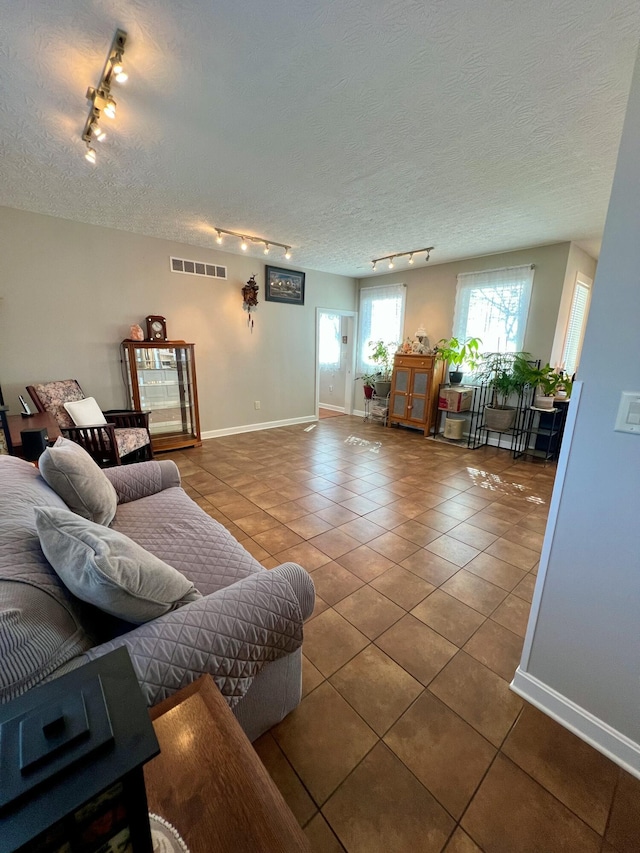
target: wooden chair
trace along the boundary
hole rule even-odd
[[[39,412],[48,412],[56,419],[63,436],[81,445],[100,466],[107,467],[152,459],[153,455],[148,422],[150,413],[134,410],[110,410],[103,413],[107,421],[107,425],[89,426],[75,426],[71,418],[64,407],[64,403],[82,400],[86,397],[77,380],[61,380],[27,386],[27,390]]]

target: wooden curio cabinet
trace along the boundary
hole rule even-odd
[[[395,354],[389,410],[389,427],[393,424],[401,424],[423,430],[425,437],[429,435],[435,421],[438,401],[438,391],[442,376],[444,365],[433,356],[412,354]]]
[[[122,347],[131,407],[150,413],[149,424],[153,450],[157,452],[201,445],[195,366],[194,344],[177,341],[165,341],[149,342],[123,341]]]

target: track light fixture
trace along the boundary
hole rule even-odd
[[[91,105],[83,130],[82,139],[86,142],[88,150],[84,157],[94,165],[96,161],[96,152],[90,145],[96,141],[103,141],[107,136],[100,126],[100,120],[103,114],[113,120],[116,114],[116,102],[111,93],[112,82],[124,83],[128,78],[123,65],[123,58],[127,35],[125,31],[118,29],[115,35],[97,87],[87,89],[86,96]]]
[[[401,252],[371,260],[372,268],[372,272],[376,272],[376,265],[382,261],[388,261],[388,268],[393,269],[395,265],[395,260],[409,255],[409,259],[408,263],[413,266],[414,262],[414,255],[419,254],[426,253],[425,262],[430,261],[430,253],[434,247],[423,248],[424,249]]]
[[[247,236],[243,233],[215,227],[214,229],[216,233],[216,243],[222,244],[222,234],[226,234],[234,237],[238,237],[242,241],[240,247],[243,252],[247,251],[249,243],[262,244],[264,245],[263,253],[268,256],[273,245],[283,249],[285,259],[289,260],[291,257],[291,247],[287,245],[271,240],[256,236]]]

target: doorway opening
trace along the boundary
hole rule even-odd
[[[315,412],[318,417],[332,417],[352,413],[353,407],[355,344],[354,339],[356,312],[318,308],[316,312],[316,377]]]

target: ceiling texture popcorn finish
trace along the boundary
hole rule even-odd
[[[0,1],[0,205],[215,248],[215,223],[245,234],[282,235],[300,266],[359,277],[372,274],[370,260],[422,245],[435,245],[438,262],[571,239],[593,248],[602,233],[640,29],[640,4],[635,0],[514,0],[425,0],[335,0],[331,2],[170,0],[58,0]],[[96,167],[85,163],[79,131],[86,117],[85,88],[94,85],[117,27],[127,30],[127,91]],[[263,254],[258,244],[246,253]],[[230,243],[224,251],[241,252]]]

